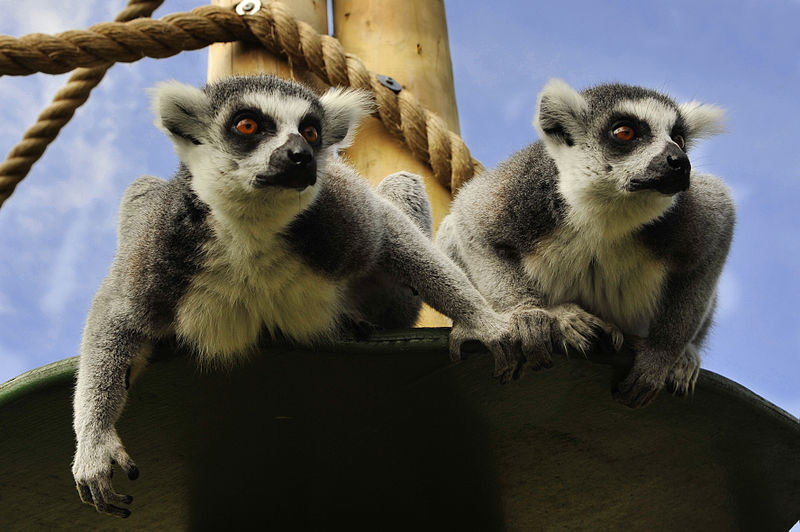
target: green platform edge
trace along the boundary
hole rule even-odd
[[[779,455],[786,464],[771,464],[771,471],[781,471],[781,486],[788,487],[788,504],[783,500],[777,513],[775,507],[768,510],[774,513],[767,516],[756,499],[753,509],[739,510],[727,521],[715,516],[714,509],[708,509],[708,516],[698,515],[696,521],[681,520],[670,523],[668,515],[656,516],[653,521],[626,520],[626,515],[613,513],[614,500],[607,500],[611,509],[594,516],[590,514],[574,516],[570,522],[550,520],[548,516],[559,513],[542,507],[517,512],[509,520],[506,509],[489,511],[490,517],[480,514],[476,520],[470,511],[465,512],[466,517],[449,522],[453,503],[446,501],[441,504],[448,509],[445,515],[435,515],[431,521],[411,510],[382,522],[378,529],[406,529],[410,526],[417,530],[449,528],[449,524],[465,529],[488,530],[526,530],[540,525],[549,528],[555,526],[574,528],[620,525],[650,525],[661,522],[664,529],[671,529],[687,523],[703,523],[707,529],[731,529],[788,530],[800,516],[800,420],[742,386],[713,372],[702,370],[697,386],[698,394],[706,396],[710,393],[722,397],[726,406],[753,411],[760,421],[760,428],[769,427],[762,435],[748,436],[747,441],[763,439],[770,460]],[[347,340],[326,347],[324,351],[373,358],[389,352],[392,356],[421,355],[427,358],[436,357],[436,367],[433,372],[464,377],[473,381],[491,368],[488,356],[474,355],[467,361],[453,365],[446,361],[448,328],[381,332],[366,341]],[[77,357],[72,357],[27,372],[0,385],[0,419],[17,404],[24,404],[25,400],[57,390],[63,395],[65,386],[71,392],[77,367]],[[69,500],[69,514],[63,528],[92,526],[105,529],[125,529],[145,525],[141,520],[120,521],[95,514],[90,509],[75,502],[75,492],[58,496]],[[610,374],[604,367],[614,367],[617,375],[631,364],[632,357],[630,352],[612,355],[591,355],[585,359],[556,359],[556,368],[574,364],[590,373]],[[280,525],[297,524],[297,529],[318,528],[323,522],[326,529],[374,529],[380,516],[372,515],[364,521],[328,519],[305,521],[290,516],[289,520],[267,520]],[[15,521],[14,516],[4,511],[3,504],[8,498],[0,490],[0,528],[7,530],[27,529],[32,526],[53,526],[52,515],[44,516],[47,512],[45,503],[42,520]],[[242,526],[252,523],[264,523],[263,519],[238,514],[237,518],[227,515],[224,521],[213,523],[213,517],[217,512],[203,514],[198,518],[196,512],[188,529],[210,529],[227,522]],[[175,360],[174,346],[161,349],[165,354],[155,360],[147,372],[158,372],[160,361]],[[297,349],[313,359],[316,352],[279,344],[276,350],[291,358],[291,352]],[[485,386],[502,401],[504,387],[494,384],[480,384],[481,390]],[[546,382],[548,371],[534,373],[539,384]],[[603,493],[579,495],[596,499],[602,505]],[[3,485],[3,461],[6,457],[0,455],[0,486]],[[519,493],[515,493],[512,505],[520,507]],[[274,347],[266,345],[260,351],[268,353]],[[0,448],[3,444],[3,428],[0,424]],[[465,500],[465,510],[476,504]],[[585,508],[586,504],[578,501],[575,508]],[[544,483],[553,483],[552,479],[539,479]],[[686,501],[693,506],[698,506],[698,501]],[[666,401],[682,401],[669,396]],[[42,501],[31,500],[31,507]],[[716,523],[719,527],[708,527],[708,523]],[[569,437],[562,434],[556,434],[556,438]],[[489,490],[497,491],[495,486],[489,486]],[[185,527],[187,521],[178,521]],[[507,503],[501,500],[498,507]],[[144,465],[145,472],[151,464]],[[519,446],[512,451],[519,453]],[[159,521],[146,523],[151,526]],[[471,390],[469,382],[465,389]],[[41,441],[31,445],[42,445]]]

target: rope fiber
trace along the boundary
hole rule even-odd
[[[278,2],[269,2],[256,14],[240,16],[231,8],[204,5],[189,12],[168,15],[158,20],[134,17],[149,16],[163,1],[131,0],[128,6],[117,18],[118,22],[101,23],[84,30],[73,30],[54,35],[32,34],[17,38],[0,35],[0,75],[28,75],[38,72],[56,74],[78,69],[39,118],[38,122],[26,132],[23,141],[10,152],[6,161],[0,167],[0,207],[35,162],[114,62],[133,62],[145,57],[158,58],[170,57],[182,51],[199,49],[215,42],[247,41],[259,43],[268,50],[312,72],[332,86],[347,86],[369,91],[377,103],[379,117],[390,133],[402,140],[414,155],[432,168],[435,179],[453,192],[484,167],[473,158],[463,140],[449,129],[442,118],[428,110],[406,89],[396,93],[382,85],[358,57],[346,53],[337,39],[317,32],[308,24],[294,18],[286,6]]]

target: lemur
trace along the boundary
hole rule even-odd
[[[364,332],[362,326],[407,327],[414,324],[422,299],[454,321],[449,343],[452,358],[457,359],[463,342],[474,339],[484,344],[494,357],[496,377],[507,381],[519,367],[520,356],[515,352],[508,318],[497,313],[451,260],[432,245],[430,207],[420,177],[403,172],[386,177],[376,191],[334,154],[349,143],[360,120],[372,110],[372,99],[356,89],[335,89],[319,97],[301,85],[264,75],[223,79],[200,89],[174,82],[161,83],[152,95],[156,123],[173,142],[181,167],[169,182],[148,175],[133,181],[120,203],[117,254],[91,305],[82,340],[74,404],[74,427],[78,442],[72,470],[81,499],[99,511],[120,517],[129,517],[131,497],[115,493],[111,484],[112,464],[120,465],[132,480],[140,473],[116,433],[115,424],[123,408],[130,379],[144,366],[154,342],[172,336],[195,353],[202,366],[223,367],[247,356],[263,333],[307,345],[329,342],[348,329]]]
[[[687,152],[698,139],[720,133],[725,112],[716,106],[691,102],[680,104],[653,90],[621,84],[604,84],[579,92],[555,78],[539,94],[534,124],[541,138],[465,185],[456,196],[450,213],[441,224],[435,243],[456,261],[497,311],[513,311],[512,325],[523,338],[522,352],[533,368],[551,365],[553,345],[588,349],[600,328],[609,333],[617,350],[623,341],[636,353],[632,369],[613,392],[617,400],[633,408],[650,403],[665,384],[678,396],[690,393],[699,374],[699,350],[708,332],[716,302],[716,288],[731,242],[736,214],[730,192],[718,177],[692,172]]]

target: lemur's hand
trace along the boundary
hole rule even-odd
[[[494,376],[504,383],[518,377],[523,364],[524,359],[515,347],[516,342],[507,317],[491,311],[468,322],[454,322],[449,341],[451,359],[455,361],[462,359],[461,347],[465,342],[477,341],[483,344],[492,354],[494,361]]]
[[[513,333],[520,341],[519,348],[527,362],[526,366],[535,370],[552,366],[552,356],[554,349],[558,348],[565,352],[572,348],[585,353],[593,346],[602,331],[609,336],[615,349],[620,350],[624,336],[617,327],[584,310],[576,304],[563,304],[552,307],[544,308],[533,305],[522,305],[511,311],[511,324]]]
[[[114,429],[90,441],[80,437],[72,469],[78,492],[83,502],[94,506],[99,512],[123,518],[129,517],[131,511],[117,505],[122,504],[131,504],[133,496],[117,494],[113,489],[111,481],[113,474],[113,465],[117,464],[125,470],[129,479],[134,481],[139,475],[139,470],[130,457],[124,449]]]

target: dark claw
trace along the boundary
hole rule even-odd
[[[93,504],[93,500],[90,489],[87,485],[81,484],[77,485],[80,497],[83,502],[87,504]]]
[[[131,511],[127,509],[121,508],[112,505],[108,505],[101,511],[123,519],[127,518],[131,515]]]

